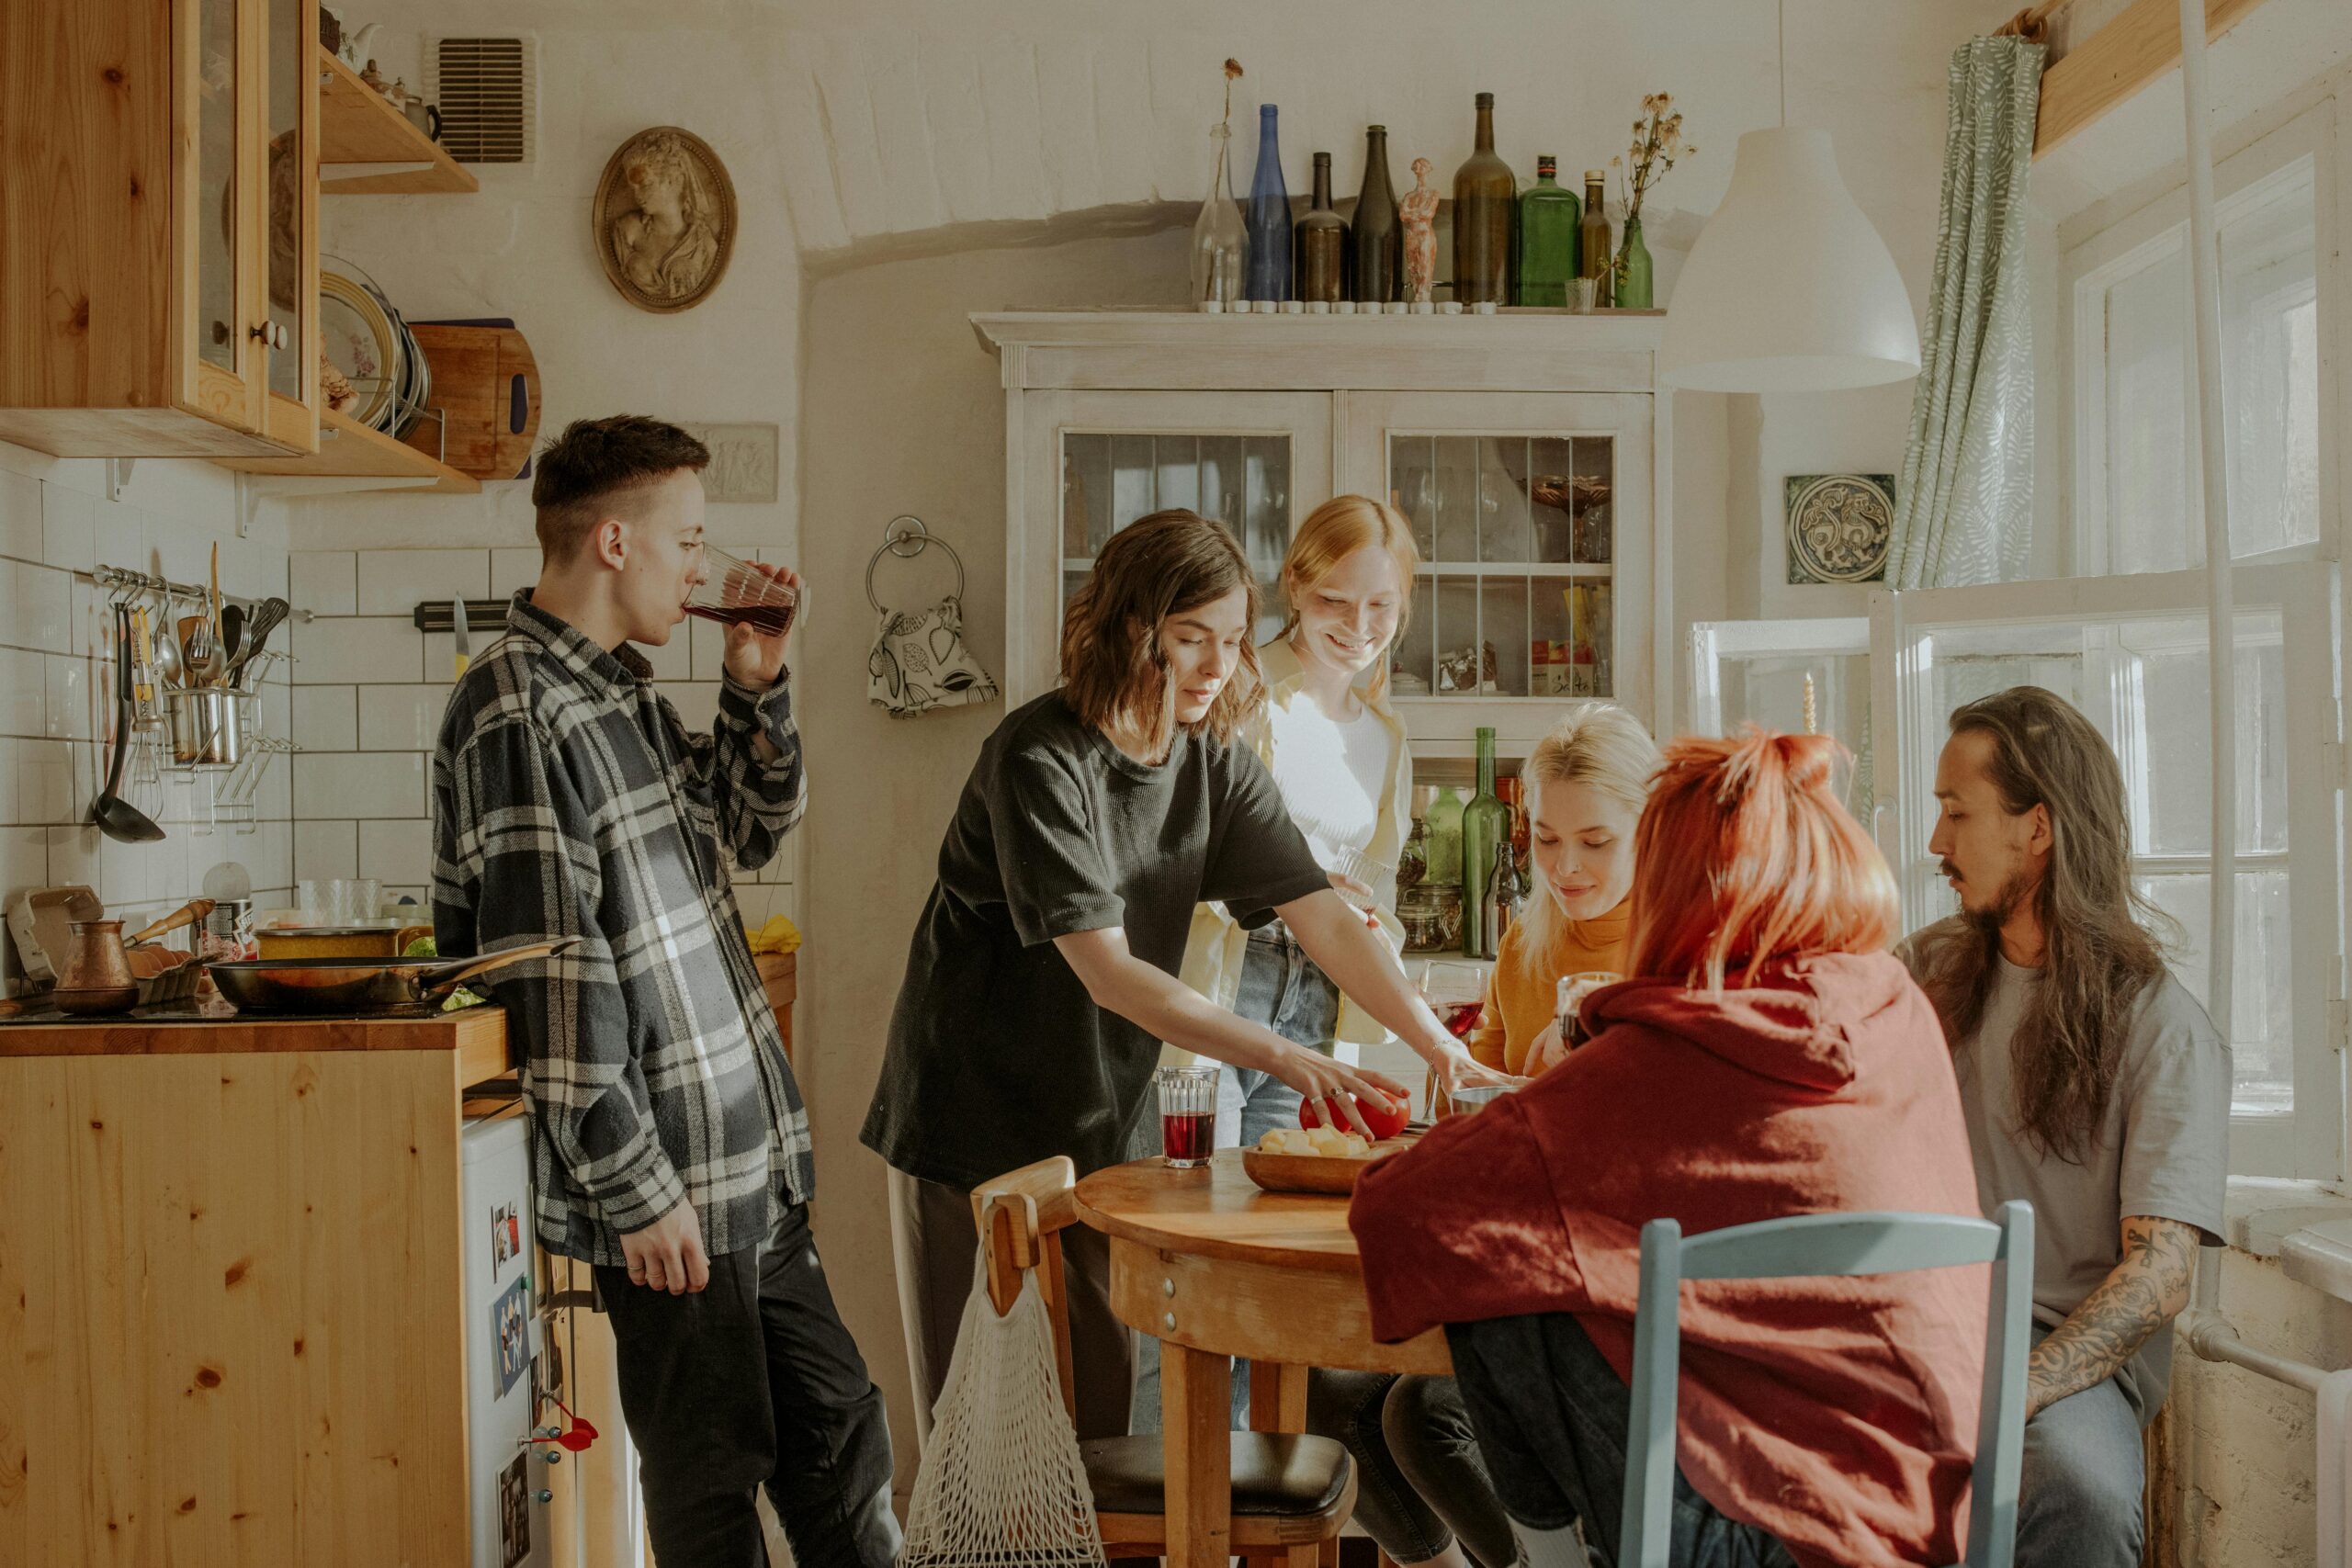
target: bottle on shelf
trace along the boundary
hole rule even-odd
[[[1425,882],[1430,885],[1460,886],[1464,881],[1463,830],[1464,806],[1455,786],[1446,784],[1437,789],[1423,819],[1429,831]]]
[[[1426,815],[1413,818],[1411,831],[1401,849],[1396,880],[1399,892],[1419,886],[1428,877],[1429,829]]]
[[[1325,151],[1313,153],[1313,192],[1310,209],[1294,228],[1295,297],[1304,301],[1335,303],[1346,298],[1345,275],[1349,246],[1349,227],[1334,209],[1331,197],[1331,154]]]
[[[1248,243],[1239,206],[1233,194],[1229,129],[1222,123],[1211,127],[1212,169],[1208,193],[1194,224],[1191,254],[1191,299],[1196,308],[1210,300],[1225,308],[1247,297],[1244,291]]]
[[[1556,184],[1556,159],[1553,154],[1539,155],[1537,182],[1520,196],[1514,303],[1522,306],[1564,307],[1569,304],[1572,281],[1580,275],[1579,236],[1582,205],[1574,192]]]
[[[1616,281],[1613,302],[1619,309],[1651,309],[1654,301],[1653,261],[1645,243],[1639,216],[1629,216],[1624,228],[1622,255],[1623,264]]]
[[[1463,810],[1461,830],[1464,884],[1464,955],[1476,958],[1494,958],[1494,950],[1488,944],[1483,918],[1487,890],[1499,844],[1507,851],[1510,840],[1509,811],[1496,794],[1496,729],[1480,726],[1476,731],[1476,792]]]
[[[1349,286],[1352,300],[1383,304],[1400,298],[1398,290],[1402,275],[1402,230],[1397,202],[1389,175],[1385,126],[1371,125],[1366,128],[1365,169],[1349,235]]]
[[[1484,957],[1498,957],[1501,942],[1520,915],[1523,894],[1517,863],[1509,836],[1505,834],[1495,845],[1491,866],[1481,894],[1479,909]]]
[[[1248,298],[1254,301],[1282,301],[1292,298],[1292,229],[1288,197],[1280,162],[1277,106],[1261,105],[1258,155],[1246,217],[1249,248],[1246,274]]]
[[[1595,278],[1593,305],[1595,309],[1609,308],[1612,302],[1611,266],[1613,254],[1611,229],[1606,215],[1603,190],[1604,172],[1588,169],[1585,174],[1586,191],[1579,231],[1580,276]]]
[[[1510,278],[1512,257],[1512,233],[1518,194],[1514,174],[1494,150],[1493,93],[1476,94],[1476,141],[1473,153],[1455,171],[1453,192],[1453,279],[1455,299],[1466,304],[1482,302],[1505,303],[1511,299]]]

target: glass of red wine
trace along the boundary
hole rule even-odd
[[[1219,1069],[1216,1065],[1161,1067],[1155,1076],[1163,1133],[1163,1153],[1166,1165],[1173,1168],[1188,1168],[1206,1164],[1213,1152]]]
[[[1581,1017],[1583,1000],[1593,992],[1620,981],[1624,977],[1613,972],[1588,971],[1564,976],[1557,981],[1555,1003],[1563,1046],[1572,1050],[1589,1040],[1591,1032]]]
[[[758,569],[713,547],[702,548],[708,576],[694,588],[684,607],[688,615],[725,625],[748,623],[758,631],[779,636],[789,628],[797,612],[798,592]]]
[[[1458,1039],[1466,1039],[1480,1021],[1487,987],[1486,971],[1471,964],[1438,961],[1423,964],[1419,982],[1419,994],[1449,1032]]]

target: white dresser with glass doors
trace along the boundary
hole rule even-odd
[[[1392,657],[1392,684],[1419,757],[1466,758],[1478,726],[1495,727],[1502,756],[1518,758],[1574,697],[1611,697],[1655,727],[1671,699],[1670,531],[1656,525],[1668,509],[1668,419],[1654,380],[1659,315],[1510,311],[1490,316],[1238,316],[1105,310],[974,315],[981,342],[1000,355],[1006,400],[1008,703],[1024,702],[1055,683],[1061,609],[1112,533],[1156,509],[1185,506],[1227,524],[1243,546],[1262,587],[1261,641],[1280,626],[1279,569],[1295,525],[1329,496],[1355,492],[1390,499],[1411,521],[1422,558],[1411,625]]]

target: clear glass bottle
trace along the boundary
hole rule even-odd
[[[1281,165],[1278,139],[1278,111],[1275,105],[1261,105],[1258,155],[1245,220],[1250,246],[1246,275],[1248,298],[1254,301],[1282,301],[1292,298],[1292,225],[1289,200]]]
[[[1238,204],[1233,194],[1228,128],[1221,123],[1210,128],[1212,171],[1209,191],[1194,224],[1191,254],[1191,297],[1195,307],[1210,300],[1227,307],[1246,297],[1243,289],[1249,243]]]
[[[1453,298],[1461,302],[1509,302],[1513,227],[1517,208],[1517,183],[1509,164],[1494,152],[1493,93],[1477,93],[1475,152],[1457,168],[1453,186]]]
[[[1310,209],[1294,227],[1295,297],[1304,301],[1335,303],[1345,298],[1345,272],[1349,248],[1349,229],[1333,208],[1331,197],[1331,154],[1324,151],[1313,153],[1313,192]]]
[[[1367,126],[1364,174],[1351,228],[1349,248],[1351,258],[1349,286],[1352,300],[1383,304],[1401,298],[1402,261],[1402,230],[1396,197],[1389,175],[1385,126]]]
[[[1603,190],[1604,172],[1598,169],[1585,172],[1586,193],[1579,232],[1580,267],[1579,276],[1595,278],[1593,308],[1609,308],[1612,301],[1610,270],[1613,255],[1611,229],[1606,215]]]
[[[1580,274],[1579,231],[1583,206],[1574,192],[1556,184],[1556,159],[1548,154],[1539,156],[1537,182],[1519,197],[1518,254],[1514,302],[1520,306],[1563,307],[1570,304],[1571,283]]]
[[[1490,869],[1480,899],[1480,920],[1484,948],[1483,956],[1498,957],[1501,942],[1519,916],[1522,894],[1518,869],[1508,834],[1497,841]]]
[[[1487,944],[1483,915],[1486,893],[1499,844],[1507,850],[1510,840],[1509,810],[1496,795],[1496,729],[1480,726],[1476,731],[1476,793],[1464,808],[1461,830],[1464,915],[1463,953],[1468,957],[1493,958],[1494,953]]]

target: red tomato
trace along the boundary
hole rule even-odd
[[[1360,1120],[1374,1141],[1397,1135],[1406,1128],[1409,1117],[1409,1101],[1389,1103],[1366,1100],[1361,1097],[1352,1097]],[[1301,1100],[1300,1121],[1303,1129],[1313,1129],[1322,1124],[1317,1100]],[[1355,1131],[1342,1126],[1341,1131]]]

